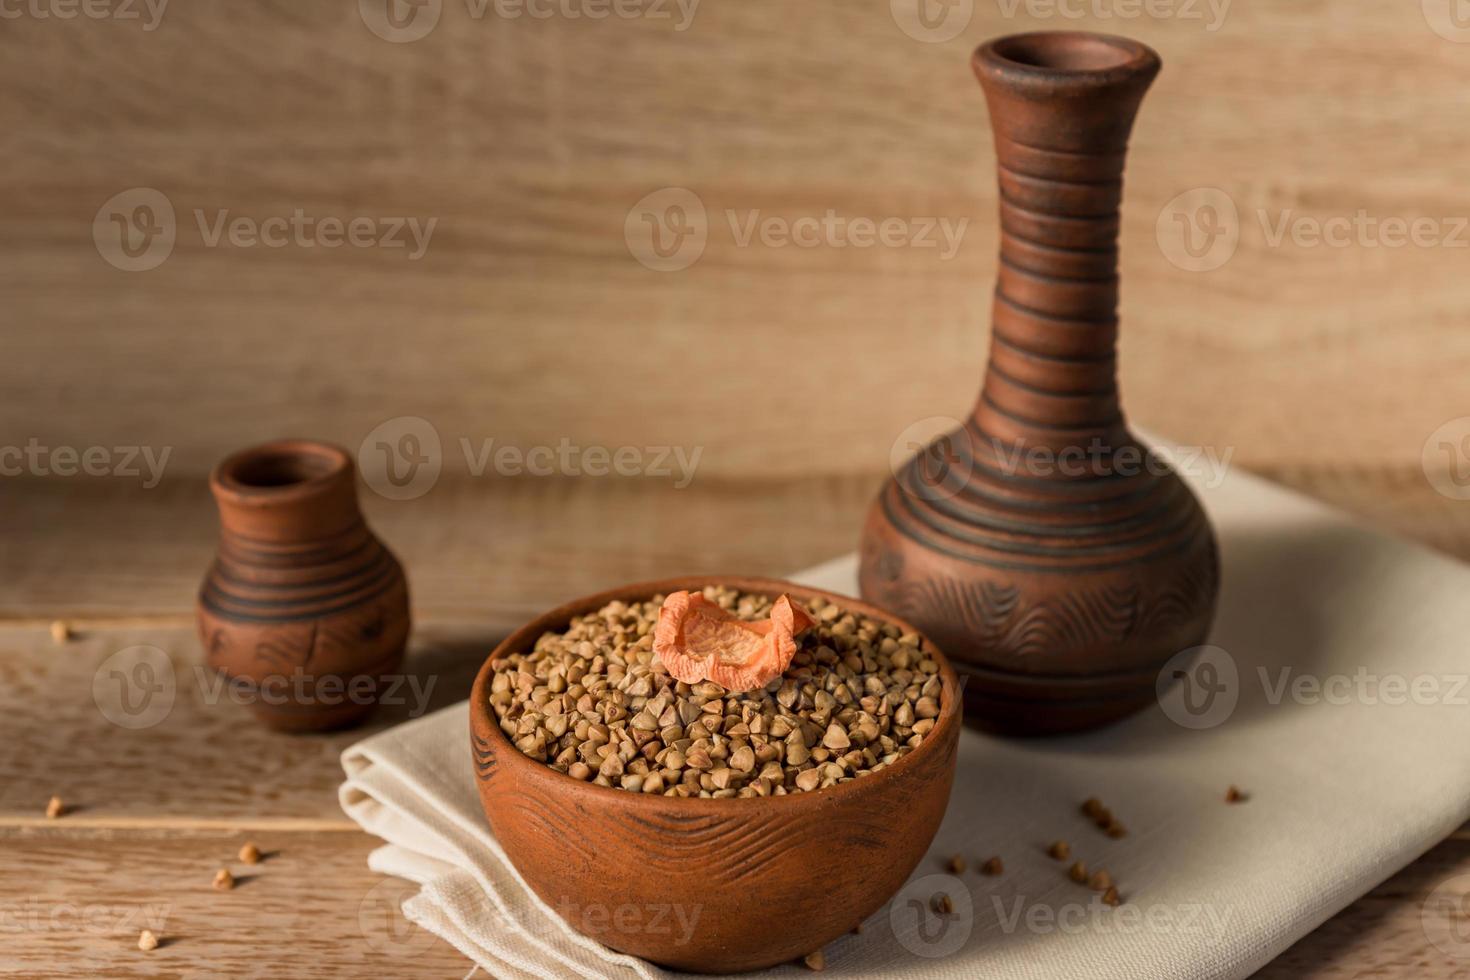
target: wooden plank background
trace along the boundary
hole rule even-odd
[[[1428,434],[1466,411],[1470,300],[1465,247],[1272,246],[1258,216],[1437,218],[1446,234],[1470,211],[1470,154],[1464,152],[1470,46],[1440,37],[1420,3],[1233,0],[1216,30],[1203,2],[1165,18],[1046,15],[1051,0],[957,0],[964,30],[941,44],[908,37],[893,14],[910,0],[856,4],[705,0],[684,31],[673,18],[474,17],[468,0],[443,0],[439,25],[420,41],[392,44],[370,33],[353,1],[169,4],[154,31],[137,21],[16,17],[0,29],[0,315],[6,320],[0,425],[4,445],[170,447],[170,475],[199,475],[226,449],[286,432],[319,435],[356,447],[378,422],[404,414],[427,417],[443,437],[448,471],[465,468],[456,440],[703,447],[702,476],[845,474],[880,470],[896,435],[917,418],[962,413],[975,397],[995,263],[993,162],[983,101],[966,63],[974,44],[999,32],[1080,27],[1121,29],[1158,47],[1166,64],[1136,129],[1125,207],[1122,380],[1133,419],[1179,441],[1232,448],[1241,464],[1415,469]],[[403,249],[207,246],[192,212],[263,219],[301,209],[311,217],[438,218],[426,255],[410,262]],[[959,252],[946,261],[937,249],[739,246],[724,211],[792,219],[833,211],[842,217],[968,220]],[[692,189],[707,207],[709,241],[701,260],[683,272],[652,272],[631,257],[623,228],[635,201],[665,186]],[[128,273],[104,263],[91,237],[94,215],[111,196],[137,186],[167,195],[178,215],[175,251],[158,269]],[[1220,187],[1240,211],[1239,250],[1222,269],[1192,273],[1170,263],[1155,231],[1161,211],[1182,191]],[[1096,0],[1106,13],[1132,0]]]

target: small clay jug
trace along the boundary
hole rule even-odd
[[[971,62],[987,98],[999,169],[1000,252],[988,366],[979,399],[962,427],[927,446],[885,485],[869,514],[860,551],[862,596],[914,623],[946,651],[965,680],[966,722],[988,730],[1020,734],[1077,731],[1117,720],[1154,701],[1160,669],[1172,656],[1204,642],[1212,620],[1218,584],[1217,546],[1207,518],[1186,483],[1130,431],[1122,414],[1116,380],[1117,241],[1125,154],[1136,112],[1161,63],[1153,50],[1130,39],[1072,31],[1005,36],[979,47]]]
[[[208,664],[225,675],[266,725],[283,731],[309,731],[343,727],[358,722],[370,712],[402,660],[410,625],[407,583],[400,564],[366,526],[358,506],[354,464],[348,452],[336,446],[304,440],[282,440],[245,449],[224,459],[209,478],[221,520],[218,553],[200,588],[197,607],[199,629]]]

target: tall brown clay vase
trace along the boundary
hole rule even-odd
[[[257,717],[271,727],[289,731],[323,730],[356,723],[371,710],[381,693],[384,676],[399,669],[410,627],[407,583],[399,563],[368,528],[359,512],[353,462],[345,449],[321,443],[289,440],[258,445],[230,456],[216,467],[210,478],[221,521],[218,554],[198,593],[198,624],[208,663],[242,689]]]
[[[1117,237],[1126,146],[1138,107],[1161,63],[1152,49],[1126,38],[1057,31],[1004,37],[978,48],[972,64],[987,97],[999,168],[1000,252],[989,361],[980,397],[962,428],[928,446],[884,487],[869,514],[861,551],[862,595],[914,623],[945,650],[966,679],[966,722],[994,731],[1029,734],[1082,730],[1124,717],[1153,701],[1159,670],[1173,655],[1205,641],[1219,585],[1216,545],[1208,520],[1189,488],[1130,432],[1121,411],[1116,382]]]

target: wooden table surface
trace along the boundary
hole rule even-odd
[[[292,738],[266,732],[229,700],[211,699],[192,671],[200,659],[190,611],[193,590],[212,549],[213,513],[202,486],[185,483],[125,494],[96,482],[12,481],[0,525],[0,716],[6,750],[0,758],[0,975],[77,977],[348,976],[464,977],[472,966],[449,946],[405,923],[396,907],[412,886],[369,872],[365,859],[377,842],[347,821],[336,804],[340,750],[364,734],[403,720],[408,707],[385,710],[366,730]],[[369,517],[409,567],[418,619],[408,667],[413,676],[434,682],[430,708],[460,700],[491,642],[526,615],[559,599],[621,580],[687,571],[788,572],[847,550],[877,476],[754,484],[697,481],[683,492],[634,481],[511,480],[444,486],[409,507],[368,498]],[[1266,978],[1470,977],[1470,960],[1451,957],[1431,944],[1428,931],[1456,928],[1463,916],[1424,903],[1438,884],[1470,870],[1470,835],[1461,830],[1307,937],[1259,975]],[[1312,473],[1269,473],[1459,555],[1470,555],[1470,530],[1462,514],[1411,473]],[[173,708],[151,728],[129,729],[108,722],[94,697],[94,682],[112,653],[145,641],[166,650],[178,678]],[[252,868],[234,859],[243,841],[256,841],[268,858]],[[219,867],[231,867],[241,882],[232,892],[214,892],[210,882]],[[75,638],[58,646],[46,627],[57,616],[72,623]],[[141,928],[154,928],[165,945],[145,955],[134,944]],[[57,821],[43,814],[52,794],[71,808]],[[806,514],[795,525],[774,515]]]

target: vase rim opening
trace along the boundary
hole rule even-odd
[[[1003,36],[987,42],[976,51],[975,60],[1022,73],[1042,73],[1055,77],[1086,79],[1100,79],[1136,73],[1152,73],[1158,69],[1159,57],[1150,47],[1131,38],[1083,31],[1041,31]]]
[[[307,440],[290,439],[257,445],[234,453],[217,465],[211,479],[216,491],[237,497],[281,497],[313,493],[350,473],[353,461],[347,451],[335,445]]]

